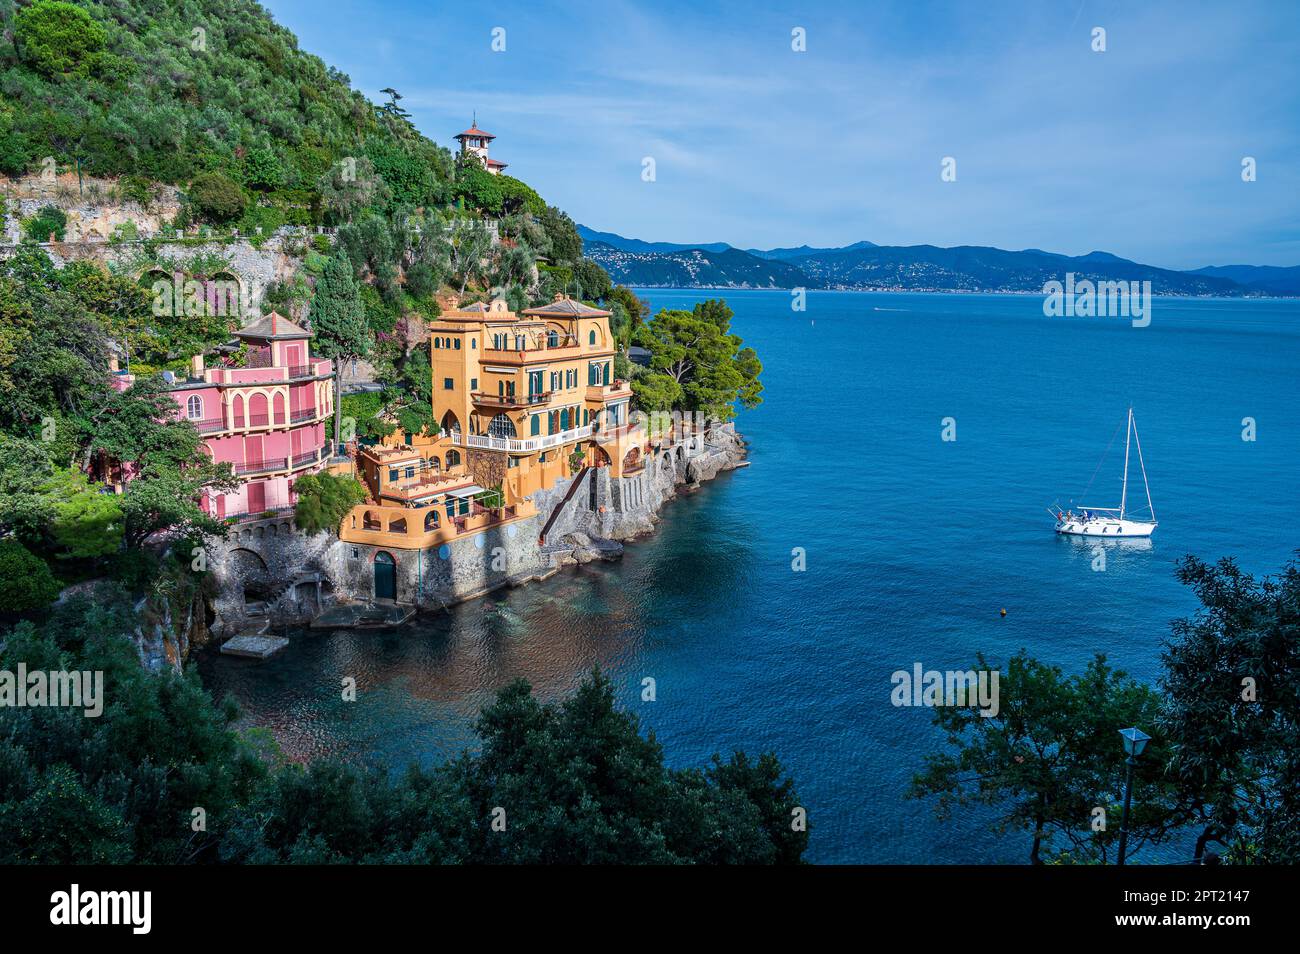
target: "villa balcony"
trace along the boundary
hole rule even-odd
[[[604,403],[618,399],[629,397],[632,395],[630,384],[621,380],[616,380],[609,384],[588,385],[586,393],[586,400],[595,403]]]
[[[560,446],[591,437],[592,429],[589,424],[554,434],[534,436],[526,438],[510,438],[487,435],[462,435],[454,441],[460,445],[468,447],[517,453],[531,453]]]
[[[236,475],[241,476],[269,473],[288,469],[289,462],[287,458],[282,457],[234,464],[233,470]]]
[[[521,408],[547,403],[554,392],[549,391],[527,394],[492,394],[485,392],[472,392],[471,398],[475,404],[492,407]]]

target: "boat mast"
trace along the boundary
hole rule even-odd
[[[1140,436],[1137,434],[1135,422],[1133,423],[1133,431],[1137,447],[1140,466],[1143,478],[1145,491],[1152,524],[1156,523],[1156,519],[1150,495],[1143,457],[1140,445]]]
[[[1122,521],[1124,517],[1126,502],[1127,478],[1129,461],[1130,439],[1132,430],[1132,407],[1128,408],[1128,426],[1126,432],[1126,442],[1124,470],[1119,518]]]

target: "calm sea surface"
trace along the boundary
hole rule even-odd
[[[810,292],[805,312],[792,312],[789,292],[642,291],[656,310],[724,296],[736,311],[733,327],[763,360],[764,404],[737,419],[750,444],[752,464],[666,506],[657,536],[630,546],[622,563],[570,570],[545,583],[464,605],[388,633],[305,632],[275,660],[259,663],[207,655],[199,666],[215,694],[234,693],[252,722],[269,728],[295,759],[329,756],[396,767],[440,761],[473,744],[470,721],[501,686],[522,675],[547,699],[567,693],[594,663],[613,677],[623,704],[654,730],[673,765],[702,765],[715,751],[773,749],[793,776],[812,825],[810,859],[821,862],[1014,861],[1027,857],[1023,837],[991,835],[974,813],[937,823],[928,804],[902,797],[924,754],[941,744],[926,709],[892,707],[890,673],[919,663],[934,669],[967,668],[980,650],[998,662],[1020,647],[1074,672],[1098,651],[1141,679],[1154,680],[1170,619],[1194,610],[1194,598],[1172,578],[1175,559],[1190,552],[1211,560],[1230,554],[1255,574],[1276,571],[1300,543],[1296,474],[1300,469],[1300,304],[1280,301],[1156,300],[1151,326],[1137,329],[1122,319],[1045,318],[1038,296]],[[1093,571],[1093,548],[1053,535],[1047,504],[1118,505],[1122,432],[1085,501],[1080,497],[1130,402],[1134,406],[1160,526],[1150,547],[1110,544],[1104,573]],[[357,677],[359,702],[340,701],[339,680]],[[640,702],[641,679],[657,680],[658,701]],[[941,441],[942,420],[956,419],[956,441]],[[806,550],[806,572],[790,569],[795,547]],[[1256,420],[1257,440],[1241,439],[1246,417]]]

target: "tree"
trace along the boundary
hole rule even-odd
[[[310,536],[324,531],[336,533],[348,512],[366,499],[366,490],[356,478],[345,474],[337,475],[324,472],[319,474],[302,476],[294,483],[294,491],[297,497],[295,505],[295,521],[298,528]]]
[[[646,408],[647,401],[674,398],[671,407],[703,412],[711,417],[727,420],[735,416],[735,401],[750,409],[761,402],[760,364],[753,349],[743,347],[739,337],[728,332],[732,311],[722,300],[710,300],[696,305],[692,311],[662,310],[637,335],[635,340],[647,346],[651,353],[650,368],[654,373],[670,377],[681,391],[680,397],[662,381],[649,375],[637,377],[634,387],[640,382],[639,399]]]
[[[188,192],[190,201],[202,216],[218,223],[228,222],[242,215],[247,205],[246,196],[238,184],[221,172],[213,171],[198,174],[191,182]]]
[[[334,436],[337,443],[341,440],[341,380],[345,365],[368,354],[373,344],[353,275],[352,267],[346,259],[336,255],[330,257],[315,287],[310,314],[318,352],[334,360],[335,417]],[[336,442],[335,455],[341,453]]]
[[[596,300],[603,300],[611,291],[612,283],[609,275],[600,265],[588,259],[583,258],[574,263],[574,275],[581,288],[581,295],[586,298]]]
[[[53,576],[47,564],[15,540],[0,540],[0,613],[24,613],[42,609],[59,596],[60,586]]]
[[[121,549],[124,540],[125,520],[116,495],[100,487],[92,486],[82,473],[69,469],[60,469],[40,489],[49,502],[53,515],[50,529],[60,557],[75,559],[94,559],[115,554]]]
[[[1235,860],[1293,864],[1300,861],[1300,717],[1300,568],[1291,560],[1277,578],[1254,579],[1228,558],[1212,565],[1188,555],[1177,567],[1178,579],[1194,590],[1202,606],[1194,617],[1176,620],[1162,655],[1161,693],[1166,703],[1160,727],[1172,747],[1167,769],[1179,788],[1179,806],[1199,829],[1195,853],[1200,860],[1210,842],[1228,846]]]
[[[955,805],[985,804],[997,810],[992,829],[1030,831],[1029,861],[1042,864],[1043,854],[1104,861],[1118,834],[1121,790],[1126,770],[1118,730],[1133,725],[1155,726],[1160,699],[1152,690],[1109,666],[1099,654],[1080,676],[1069,677],[1019,651],[1000,672],[996,715],[940,696],[934,709],[934,722],[945,730],[948,744],[957,751],[928,755],[925,770],[913,777],[912,797],[936,797],[939,817],[947,817]],[[1160,840],[1173,824],[1166,785],[1160,781],[1159,764],[1166,746],[1157,736],[1134,773],[1134,808],[1129,818],[1130,852],[1136,852],[1145,842]],[[1095,807],[1105,810],[1105,827],[1094,832]],[[991,669],[981,655],[973,672],[987,672]]]
[[[69,72],[88,62],[94,54],[103,49],[107,38],[106,31],[80,6],[55,0],[38,0],[32,6],[18,10],[15,19],[15,38],[24,60],[46,76]]]
[[[351,221],[359,212],[367,208],[381,206],[386,203],[390,193],[384,181],[377,173],[371,159],[365,156],[345,158],[333,164],[319,179],[316,185],[321,197],[322,206],[334,222],[343,223]]]

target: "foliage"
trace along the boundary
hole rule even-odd
[[[23,613],[45,608],[58,597],[60,587],[46,563],[15,540],[0,539],[0,613]]]
[[[52,236],[55,241],[63,241],[65,237],[67,215],[57,206],[50,204],[44,206],[34,215],[24,220],[23,225],[23,231],[29,241],[39,243],[50,241]]]
[[[996,831],[1027,830],[1032,834],[1029,861],[1041,864],[1044,852],[1107,861],[1118,833],[1125,765],[1118,730],[1132,725],[1154,725],[1160,702],[1155,692],[1107,665],[1104,656],[1097,656],[1080,676],[1068,677],[1057,668],[1038,663],[1022,649],[1000,670],[997,713],[989,716],[974,706],[936,705],[935,720],[957,752],[929,755],[925,770],[914,778],[912,795],[937,797],[940,816],[945,818],[956,805],[984,804],[998,809],[992,825]],[[1161,747],[1154,748],[1135,774],[1134,811],[1130,818],[1129,852],[1164,836],[1170,817],[1157,766]],[[1094,806],[1104,807],[1107,825],[1103,830],[1092,832]],[[980,656],[973,672],[989,672],[992,667]]]
[[[692,311],[662,309],[635,339],[651,351],[650,369],[655,373],[638,377],[632,382],[639,406],[647,410],[680,409],[703,412],[711,417],[727,421],[735,416],[734,404],[738,401],[747,409],[761,404],[760,364],[752,348],[742,347],[742,340],[728,331],[733,312],[722,300],[709,300],[696,305]],[[666,376],[676,387],[665,381]]]
[[[1226,558],[1213,566],[1190,556],[1179,562],[1177,577],[1195,591],[1202,608],[1193,618],[1176,620],[1162,657],[1164,673],[1160,686],[1165,705],[1159,731],[1173,749],[1167,770],[1179,789],[1180,806],[1199,829],[1196,852],[1199,858],[1210,842],[1228,847],[1234,859],[1273,864],[1300,863],[1300,755],[1295,742],[1300,736],[1300,567],[1293,558],[1276,578],[1255,579]]]
[[[82,8],[74,4],[52,0],[38,0],[32,6],[19,10],[15,18],[15,38],[23,59],[41,73],[50,76],[90,66],[96,53],[103,49],[107,38],[106,31]]]
[[[188,197],[200,214],[213,222],[227,222],[237,218],[243,214],[247,205],[247,200],[243,191],[236,182],[220,172],[212,171],[198,174],[191,182],[188,191]]]
[[[365,489],[356,478],[345,474],[324,473],[303,475],[294,483],[294,491],[297,497],[295,508],[295,521],[298,528],[310,536],[324,531],[336,533],[347,513],[366,499]]]

